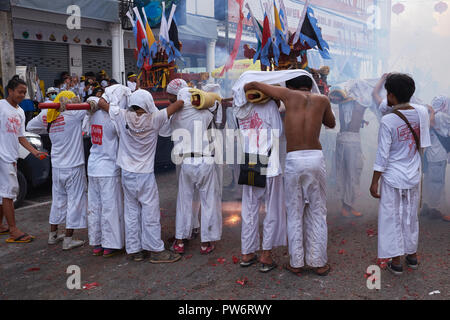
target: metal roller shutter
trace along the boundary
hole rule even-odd
[[[83,73],[89,72],[93,72],[96,74],[102,70],[105,70],[107,74],[111,77],[112,73],[112,49],[110,48],[95,47],[87,46],[82,46]]]
[[[37,41],[16,40],[14,41],[15,49],[15,58],[17,66],[36,66],[39,78],[44,81],[46,89],[47,88],[54,85],[54,80],[59,79],[62,72],[69,72],[69,59],[68,44],[49,43]]]
[[[125,56],[125,74],[126,76],[129,72],[138,73],[137,62],[134,55],[134,49],[126,49],[124,50]]]

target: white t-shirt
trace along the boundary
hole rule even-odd
[[[191,103],[191,93],[189,92],[189,88],[182,88],[178,95],[178,100],[184,101],[184,105],[182,109],[173,115],[170,120],[170,124],[173,135],[174,145],[174,151],[177,155],[195,153],[205,155],[214,155],[214,144],[209,142],[213,139],[208,138],[207,132],[213,119],[213,114],[208,110],[198,110],[193,107]],[[193,161],[185,161],[190,163]]]
[[[401,189],[410,189],[416,186],[420,183],[421,173],[421,158],[416,146],[414,137],[406,123],[401,118],[394,114],[388,114],[383,117],[380,124],[377,153],[374,168],[375,171],[381,172],[384,179],[391,187]],[[404,114],[419,137],[421,136],[418,111],[414,110],[398,110]]]
[[[68,168],[73,168],[84,164],[84,149],[82,131],[82,123],[87,111],[66,111],[60,114],[50,127],[49,136],[52,144],[51,151],[51,155],[52,167],[61,169]],[[27,126],[27,130],[34,133],[46,133],[48,124],[47,121],[47,114],[48,110],[43,110],[40,114],[29,122]]]
[[[110,116],[114,124],[119,137],[119,146],[117,158],[117,164],[124,170],[135,173],[154,173],[154,162],[158,137],[158,132],[168,118],[167,110],[165,109],[153,113],[151,119],[152,123],[148,125],[151,127],[151,132],[144,139],[132,134],[128,129],[125,116],[127,110],[119,109],[119,107],[114,105],[110,105]]]
[[[119,144],[117,132],[107,112],[99,110],[90,118],[91,130],[90,129],[92,146],[90,150],[90,154],[88,162],[88,176],[95,177],[112,177],[120,175],[120,168],[116,165],[117,158],[118,144]]]
[[[23,109],[18,106],[17,108],[13,107],[5,98],[0,101],[0,160],[9,163],[15,163],[19,157],[19,143],[18,138],[25,136],[25,115]]]
[[[265,104],[254,104],[250,112],[246,118],[238,120],[240,132],[242,139],[243,149],[245,153],[267,155],[271,148],[271,153],[268,164],[267,173],[267,177],[274,177],[282,173],[282,167],[280,161],[280,157],[285,150],[281,148],[279,143],[284,137],[283,123],[276,103],[272,100],[271,100]],[[276,144],[274,139],[279,140]]]

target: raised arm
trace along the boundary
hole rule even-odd
[[[98,107],[103,110],[109,113],[110,104],[103,98],[100,98],[98,103]]]
[[[336,124],[336,121],[334,113],[333,113],[329,99],[324,97],[324,102],[322,103],[326,104],[326,107],[323,119],[323,121],[322,121],[325,126],[331,129],[335,128]]]
[[[384,99],[380,96],[380,92],[389,74],[387,73],[385,73],[380,79],[374,88],[373,93],[372,91],[372,96],[376,103],[377,107],[380,105],[383,100]]]
[[[184,105],[184,101],[180,100],[177,100],[177,101],[171,104],[167,107],[167,113],[168,117],[172,116],[173,114],[182,109]]]
[[[277,86],[270,85],[259,82],[250,82],[244,86],[244,91],[246,92],[250,90],[256,90],[261,91],[261,92],[275,100],[280,100],[284,102],[286,104],[288,99],[290,95],[289,94],[290,90],[286,88]]]

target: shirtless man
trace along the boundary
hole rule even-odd
[[[312,77],[303,75],[286,82],[286,88],[255,82],[250,83],[245,86],[244,91],[255,89],[260,91],[276,100],[281,100],[286,107],[285,128],[287,143],[287,153],[285,175],[285,189],[290,191],[286,193],[288,239],[290,258],[290,263],[285,267],[290,271],[296,274],[300,273],[305,263],[313,268],[318,275],[327,275],[331,268],[327,263],[327,249],[326,196],[325,192],[326,178],[325,162],[319,138],[322,124],[330,128],[335,128],[336,122],[329,100],[326,96],[310,93],[314,83]],[[302,225],[305,220],[305,229]]]

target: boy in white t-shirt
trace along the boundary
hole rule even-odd
[[[19,190],[19,186],[17,178],[17,160],[19,157],[19,143],[37,158],[42,159],[48,155],[44,152],[40,152],[29,144],[25,137],[25,116],[24,112],[19,106],[25,97],[27,90],[27,86],[25,82],[17,77],[13,77],[9,82],[7,86],[8,95],[7,99],[0,100],[0,199],[0,234],[8,234],[11,236],[5,241],[9,243],[29,243],[35,238],[23,232],[16,226],[14,211],[14,200],[17,196]],[[8,228],[1,225],[4,215],[8,225]]]
[[[124,246],[124,227],[123,204],[123,194],[120,175],[121,171],[116,163],[118,147],[119,142],[117,133],[108,113],[102,110],[99,110],[89,117],[90,132],[92,145],[88,162],[88,175],[89,179],[88,192],[88,209],[89,241],[91,246],[94,246],[93,255],[97,256],[110,257],[115,255],[121,252]],[[97,105],[99,98],[92,97],[87,101],[94,101]]]
[[[111,99],[104,95],[99,102],[99,107],[109,113],[119,136],[119,145],[117,159],[117,164],[122,170],[122,183],[124,194],[125,241],[127,253],[131,255],[134,261],[142,261],[145,257],[144,250],[151,251],[150,263],[169,263],[177,261],[182,257],[177,254],[164,249],[164,243],[161,239],[161,232],[159,198],[154,172],[154,161],[159,131],[169,117],[183,107],[183,101],[178,101],[170,105],[167,109],[159,110],[155,106],[152,95],[147,90],[138,90],[131,95],[128,109],[119,109],[119,101]]]
[[[383,117],[380,124],[378,143],[378,149],[374,166],[374,173],[370,191],[372,197],[380,199],[378,223],[378,258],[383,259],[392,259],[388,264],[388,270],[397,275],[402,273],[401,256],[406,255],[405,260],[407,266],[413,269],[418,269],[417,251],[419,231],[418,214],[420,198],[421,168],[421,151],[431,145],[429,130],[429,117],[427,108],[409,102],[415,91],[415,84],[412,78],[404,74],[390,74],[385,76],[385,87],[387,91],[387,105],[382,107],[392,112]]]
[[[27,124],[27,130],[36,133],[48,133],[52,144],[51,151],[52,173],[52,205],[49,220],[51,227],[49,235],[48,244],[56,244],[63,239],[63,250],[69,250],[83,245],[85,241],[72,239],[74,229],[85,229],[87,225],[87,187],[82,130],[82,123],[88,111],[83,110],[79,111],[65,111],[65,104],[79,102],[79,98],[71,91],[61,91],[53,102],[62,104],[60,110],[44,110]],[[58,225],[66,223],[65,235],[57,235]]]

